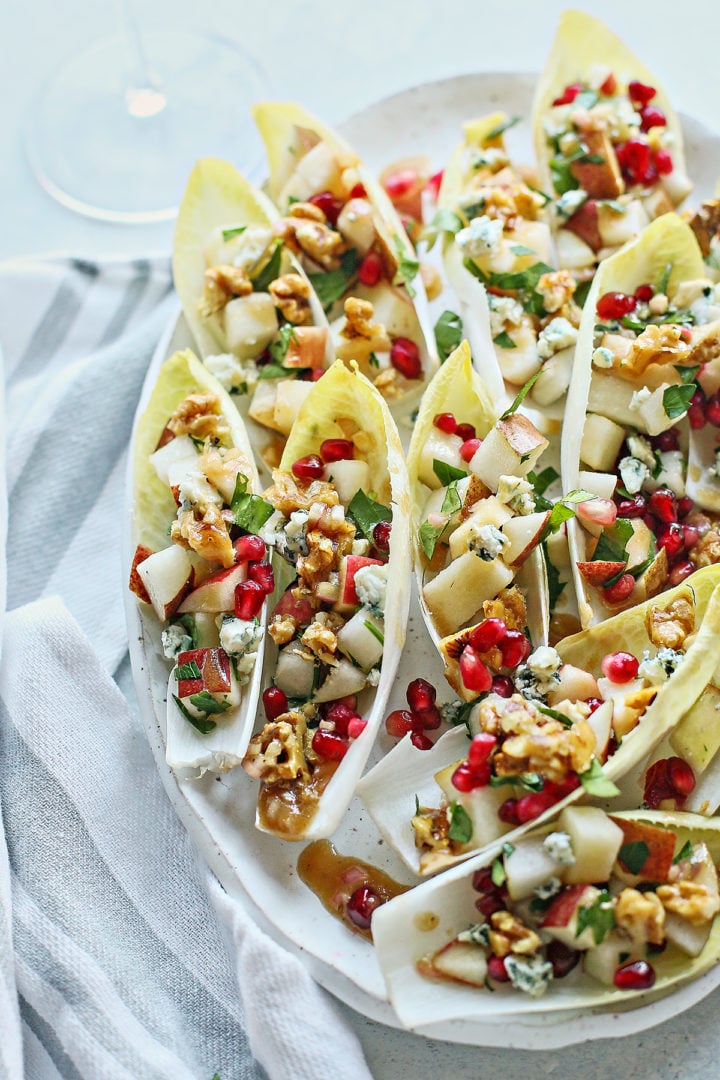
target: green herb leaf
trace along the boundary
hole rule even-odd
[[[443,486],[447,485],[453,481],[467,477],[468,473],[466,471],[451,465],[439,459],[433,459],[433,471],[440,482]]]
[[[463,334],[463,325],[460,316],[449,310],[444,310],[438,319],[434,328],[434,335],[441,363],[445,362],[449,356],[461,343]]]
[[[550,159],[550,169],[553,188],[557,195],[561,195],[570,190],[574,190],[579,188],[579,182],[573,175],[570,167],[571,163],[568,159],[557,156]]]
[[[520,406],[542,373],[542,368],[525,383],[508,409],[498,419],[503,420],[514,414]]]
[[[197,717],[190,712],[176,695],[172,695],[175,702],[179,710],[186,720],[202,734],[206,734],[213,730],[216,726],[216,722],[205,717]]]
[[[542,496],[550,485],[559,479],[559,473],[552,466],[548,466],[538,474],[531,471],[527,476],[528,481],[532,484],[536,495]]]
[[[427,250],[431,250],[438,237],[441,232],[454,236],[464,225],[462,218],[456,213],[446,208],[440,208],[435,214],[429,225],[424,229],[421,237],[426,244]]]
[[[544,273],[552,272],[552,268],[543,262],[538,262],[524,270],[511,272],[490,274],[490,285],[505,290],[533,290]]]
[[[516,344],[507,332],[503,331],[495,337],[493,339],[494,344],[504,349],[513,349],[518,348]]]
[[[596,91],[587,89],[580,92],[574,100],[573,107],[588,110],[592,109],[598,102],[599,96]]]
[[[513,853],[515,849],[515,845],[509,842],[505,842],[502,846],[503,856],[508,857]]]
[[[619,862],[624,866],[627,871],[633,874],[639,874],[646,862],[650,852],[648,845],[643,840],[623,844],[619,849],[618,858]]]
[[[673,267],[673,263],[671,262],[666,264],[658,280],[656,288],[656,293],[661,293],[666,294]]]
[[[673,864],[676,865],[688,858],[692,855],[693,846],[690,840],[687,840],[683,846],[673,858]]]
[[[201,670],[195,661],[176,666],[174,672],[174,676],[177,681],[202,678]]]
[[[286,368],[278,364],[267,364],[259,368],[257,376],[258,380],[264,380],[278,378],[296,378],[298,373],[295,369]]]
[[[533,249],[521,244],[511,244],[510,248],[513,253],[518,256],[531,255],[537,255],[537,252]]]
[[[641,334],[645,329],[646,324],[643,322],[632,318],[628,316],[624,316],[620,319],[622,326]]]
[[[580,936],[587,927],[591,928],[593,937],[596,945],[600,945],[615,925],[615,919],[609,892],[603,890],[593,903],[587,907],[581,905],[578,911],[576,937]]]
[[[253,287],[256,292],[262,292],[267,291],[270,284],[279,276],[282,263],[282,242],[278,242],[275,247],[270,258],[263,268],[254,276],[252,277]]]
[[[246,532],[257,534],[262,527],[274,512],[274,507],[260,496],[251,494],[247,492],[248,477],[238,472],[230,508],[235,518],[235,523]]]
[[[378,368],[380,366],[378,358],[374,352],[371,352],[368,357],[368,363],[372,366]]]
[[[544,191],[530,184],[525,185],[532,191],[542,197],[545,206],[552,201],[552,197]]]
[[[551,561],[549,557],[546,544],[542,542],[541,546],[545,559],[548,582],[548,596],[550,611],[553,612],[561,595],[566,586],[566,582],[561,582],[559,571]]]
[[[388,507],[381,504],[373,499],[360,488],[354,495],[347,508],[347,514],[362,533],[368,540],[373,541],[373,530],[379,522],[392,520],[392,510]]]
[[[384,636],[382,632],[371,622],[369,620],[365,620],[364,623],[365,628],[372,634],[381,645],[384,645]]]
[[[279,328],[277,339],[270,346],[269,350],[272,357],[276,364],[281,365],[285,358],[289,349],[291,341],[296,340],[294,324],[286,323]]]
[[[612,528],[605,528],[599,537],[597,545],[593,554],[592,561],[627,562],[627,544],[633,534],[633,528],[630,520],[618,518]]]
[[[522,774],[501,776],[491,775],[489,783],[491,787],[497,788],[508,784],[514,786],[518,786],[534,792],[539,792],[543,790],[544,783],[542,777],[537,773]]]
[[[680,377],[683,385],[692,383],[699,371],[702,365],[694,365],[685,367],[678,365],[673,365]]]
[[[668,418],[673,419],[683,416],[687,411],[691,400],[696,390],[696,384],[693,382],[680,386],[675,384],[668,386],[663,393],[663,407]]]
[[[441,513],[453,514],[460,510],[462,506],[462,500],[459,495],[458,488],[458,480],[452,480],[448,486],[441,508]]]
[[[227,701],[219,701],[214,698],[210,692],[204,690],[196,694],[191,695],[188,699],[193,706],[207,714],[223,713],[232,707]]]
[[[415,279],[419,272],[420,266],[419,260],[409,254],[403,241],[399,236],[393,235],[393,241],[399,261],[398,267],[393,280],[393,284],[404,284],[411,298],[416,297],[416,291],[411,283]]]
[[[450,808],[451,814],[448,834],[450,839],[459,843],[466,844],[472,839],[473,829],[472,821],[465,809],[458,802],[452,802]]]
[[[444,526],[433,526],[429,521],[425,521],[420,526],[418,533],[418,538],[422,549],[427,559],[432,560],[437,544],[441,535],[444,530]]]
[[[309,279],[325,311],[328,312],[339,299],[345,294],[355,275],[358,261],[357,251],[353,247],[342,255],[340,267],[332,271],[309,274]]]
[[[196,649],[198,642],[198,633],[195,619],[192,614],[188,613],[177,617],[175,621],[182,625],[191,640],[191,648]]]
[[[581,308],[583,308],[592,285],[592,280],[588,280],[580,283],[577,287],[573,296],[575,303]]]
[[[537,702],[535,702],[538,711],[561,723],[565,728],[570,728],[574,725],[571,719],[563,713]]]
[[[598,200],[600,204],[606,206],[613,211],[619,214],[625,214],[628,208],[623,204],[616,200],[608,199]]]
[[[238,235],[242,234],[246,230],[247,226],[246,225],[225,229],[222,230],[222,235],[223,241],[227,241]]]
[[[516,115],[509,119],[500,123],[495,127],[484,137],[484,144],[498,137],[508,130],[522,121],[522,116]]]
[[[491,879],[494,885],[499,888],[503,886],[506,880],[506,874],[502,859],[498,856],[493,862],[491,872]]]
[[[557,533],[564,523],[575,516],[575,511],[558,500],[553,506],[549,517],[544,528],[540,538],[541,542],[547,540],[548,537]]]
[[[614,783],[607,778],[600,764],[597,759],[593,759],[590,768],[580,775],[580,781],[586,793],[595,797],[606,798],[611,798],[619,794],[619,790]]]

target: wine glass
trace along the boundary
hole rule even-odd
[[[209,154],[231,159],[252,179],[258,179],[262,160],[261,144],[249,114],[249,106],[267,92],[267,78],[258,64],[235,42],[223,36],[175,29],[141,33],[128,0],[120,4],[123,33],[96,43],[63,64],[44,86],[34,105],[25,134],[26,150],[36,178],[47,192],[66,207],[91,218],[122,223],[148,223],[174,218],[188,175],[196,159]]]

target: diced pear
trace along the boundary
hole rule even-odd
[[[256,359],[270,345],[278,330],[278,319],[274,302],[269,293],[254,292],[246,296],[233,298],[223,309],[223,321],[227,350],[242,359]]]
[[[600,677],[597,681],[601,697],[605,700],[611,700],[613,705],[613,728],[617,737],[621,738],[636,726],[638,718],[637,709],[628,708],[625,703],[626,697],[635,693],[644,687],[644,679],[635,679],[623,684],[615,684],[605,677]]]
[[[512,825],[503,822],[498,815],[499,808],[512,792],[513,788],[503,787],[495,788],[488,785],[476,788],[469,792],[461,793],[453,786],[451,778],[458,763],[457,761],[435,774],[435,779],[449,802],[459,802],[472,821],[472,834],[467,846],[473,848],[486,845],[512,829]]]
[[[635,872],[629,870],[619,861],[614,872],[620,879],[634,886],[641,881],[662,882],[667,881],[675,851],[677,836],[671,829],[665,829],[643,821],[634,821],[618,817],[613,819],[623,834],[623,845],[643,843],[647,849],[647,857]]]
[[[720,689],[710,683],[672,732],[669,741],[676,754],[687,761],[691,767],[701,773],[705,770],[720,748]]]
[[[586,411],[591,414],[599,414],[621,425],[635,428],[638,423],[638,413],[631,407],[633,397],[637,384],[620,378],[614,371],[600,369],[593,367]],[[619,338],[624,343],[630,340],[626,338]],[[618,335],[605,335],[617,339]],[[605,465],[602,469],[607,470],[610,466]]]
[[[689,812],[698,813],[708,816],[715,814],[720,806],[720,754],[716,754],[702,773],[698,775],[696,786],[686,799],[683,805],[683,809]]]
[[[591,247],[572,232],[566,229],[560,229],[556,235],[557,265],[562,268],[571,269],[582,269],[593,266],[595,262],[595,253]]]
[[[424,587],[423,594],[439,633],[442,637],[452,633],[472,617],[485,601],[494,598],[513,581],[513,571],[499,558],[492,560],[483,560],[470,551],[455,559]]]
[[[280,379],[277,383],[277,391],[274,404],[274,420],[272,427],[285,435],[289,435],[290,430],[313,385],[311,381],[292,379]]]
[[[563,664],[558,671],[559,683],[551,688],[548,694],[548,701],[551,706],[563,700],[576,701],[585,700],[591,697],[599,697],[599,692],[597,680],[591,673],[570,664]]]
[[[499,529],[512,519],[512,511],[494,495],[477,502],[472,514],[456,528],[450,537],[449,545],[451,558],[455,559],[468,550],[468,544],[476,529],[484,525],[491,525]]]
[[[172,544],[168,547],[152,554],[137,566],[137,571],[146,589],[153,607],[158,617],[163,621],[176,611],[186,594],[192,586],[194,575],[193,567],[187,550],[176,544]]]
[[[514,846],[512,853],[504,858],[504,866],[506,874],[506,884],[512,900],[521,900],[531,896],[536,888],[547,882],[558,873],[558,866],[548,853],[541,838],[519,840]]]
[[[633,533],[626,545],[627,557],[627,569],[631,570],[645,562],[653,549],[655,539],[653,533],[641,518],[629,519],[633,529]]]
[[[502,558],[509,566],[519,566],[527,559],[537,545],[552,511],[548,510],[525,515],[513,517],[504,525],[503,530],[505,536],[510,540],[510,544],[502,550]]]
[[[338,649],[358,664],[365,671],[369,671],[379,661],[383,654],[384,622],[370,612],[367,608],[363,607],[337,632]]]
[[[170,484],[169,475],[169,469],[173,466],[181,465],[186,471],[197,463],[198,452],[191,438],[187,435],[180,435],[170,440],[150,455],[149,460],[161,481]]]
[[[280,689],[290,698],[308,698],[312,693],[314,674],[314,662],[309,652],[300,646],[291,644],[279,651],[274,680],[275,685]]]
[[[448,434],[433,426],[421,451],[418,466],[418,474],[420,481],[433,490],[442,486],[433,469],[433,461],[437,459],[456,468],[462,468],[464,464],[459,453],[462,442],[458,435]]]
[[[531,326],[524,323],[518,327],[511,327],[508,333],[514,344],[514,348],[505,348],[496,344],[495,349],[498,362],[501,372],[505,380],[515,386],[522,386],[540,369],[542,363],[537,354],[537,334]]]
[[[580,471],[578,481],[579,487],[588,491],[602,499],[612,499],[617,485],[617,477],[612,473],[596,471]]]
[[[417,343],[422,342],[422,334],[416,310],[406,290],[394,287],[384,280],[372,287],[358,286],[353,288],[353,295],[371,301],[374,311],[372,322],[382,323],[392,338],[400,336],[408,337]]]
[[[326,466],[325,473],[325,479],[331,480],[336,490],[341,503],[346,509],[354,495],[361,489],[367,491],[370,485],[370,471],[368,463],[359,459],[338,460]]]
[[[664,406],[663,397],[665,390],[669,388],[670,383],[663,383],[657,389],[653,390],[649,397],[640,403],[637,412],[638,417],[641,422],[636,426],[645,431],[651,436],[655,436],[668,429],[678,422],[681,417],[669,417]]]
[[[182,613],[190,613],[201,612],[213,613],[232,612],[234,608],[235,587],[247,580],[247,562],[241,562],[220,570],[212,574],[194,589],[188,593],[180,605],[178,610]]]
[[[567,532],[564,524],[558,531],[550,535],[546,541],[548,557],[551,563],[555,568],[560,569],[566,568],[570,566],[570,562]]]
[[[588,716],[587,721],[596,737],[595,755],[602,765],[607,758],[610,740],[612,732],[613,708],[612,702],[604,702]]]
[[[364,672],[349,661],[343,659],[335,666],[330,668],[327,676],[321,686],[313,696],[312,700],[317,703],[331,701],[341,697],[359,693],[366,685],[366,677]]]
[[[249,406],[248,413],[251,418],[263,426],[277,430],[275,426],[275,404],[277,397],[277,384],[279,380],[268,379],[258,381]]]
[[[632,944],[627,937],[623,937],[616,931],[611,931],[600,944],[588,950],[583,957],[583,969],[585,973],[607,986],[614,986],[614,976],[618,967],[634,958]]]
[[[431,965],[432,969],[446,979],[461,983],[479,987],[484,986],[487,975],[487,960],[484,947],[478,944],[453,940],[432,957]]]
[[[640,200],[636,199],[626,205],[624,213],[619,213],[603,202],[598,203],[598,228],[604,247],[618,247],[640,233],[648,223],[648,216]]]
[[[607,472],[614,466],[621,446],[625,438],[625,430],[613,421],[596,413],[591,413],[586,416],[580,452],[580,459],[591,468],[603,472]]]
[[[689,956],[699,956],[706,944],[713,926],[713,919],[698,925],[692,924],[676,913],[666,912],[665,923],[665,934],[668,941],[675,945]]]
[[[501,475],[523,477],[534,468],[539,457],[549,444],[547,439],[543,436],[527,417],[519,413],[513,413],[509,417],[497,421],[483,441],[470,462],[470,470],[488,485],[492,491],[497,491]]]
[[[593,885],[580,883],[568,886],[555,896],[544,915],[541,925],[550,935],[573,949],[585,950],[593,947],[595,943],[592,927],[587,926],[578,934],[578,916],[580,907],[590,907],[600,895],[600,891]]]
[[[543,365],[542,374],[532,388],[530,395],[531,399],[540,405],[550,405],[565,395],[570,382],[575,348],[572,346],[555,352]]]
[[[306,201],[313,195],[323,191],[330,191],[337,195],[342,193],[341,171],[337,160],[331,148],[324,142],[320,141],[303,155],[279,194],[278,203],[280,207],[285,208],[291,198],[300,201]]]
[[[373,217],[373,210],[368,200],[364,198],[351,198],[345,205],[338,216],[336,226],[349,245],[357,250],[361,256],[366,254],[375,240],[376,232]]]
[[[506,234],[511,244],[520,244],[532,250],[535,255],[531,258],[532,262],[539,260],[549,263],[552,257],[551,248],[551,234],[548,224],[544,221],[519,219],[518,224]]]
[[[678,169],[674,169],[671,173],[662,177],[662,185],[664,189],[674,206],[678,206],[692,191],[692,183],[687,176]]]
[[[570,884],[606,882],[609,878],[623,839],[622,829],[600,808],[584,806],[567,806],[562,812],[558,820],[558,828],[570,835],[575,861],[572,865],[563,868],[563,879]]]

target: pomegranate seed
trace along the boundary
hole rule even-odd
[[[673,427],[659,434],[651,440],[652,446],[656,449],[662,452],[675,451],[679,449],[679,432],[677,428]]]
[[[624,602],[629,597],[633,590],[635,585],[635,580],[632,574],[626,572],[613,584],[603,588],[603,598],[609,604],[615,604]]]
[[[573,83],[566,86],[566,87],[561,95],[552,102],[553,106],[563,105],[572,103],[581,92],[583,91],[584,87],[582,83]]]
[[[250,563],[248,569],[249,578],[260,585],[266,595],[272,594],[275,588],[274,573],[271,565],[266,561]]]
[[[706,421],[705,414],[706,399],[702,390],[699,387],[695,392],[690,400],[687,415],[690,427],[694,430],[698,430],[705,426]]]
[[[668,759],[662,759],[652,764],[646,772],[644,790],[644,802],[652,809],[657,809],[663,800],[674,798],[676,794],[669,777]]]
[[[331,224],[335,225],[344,204],[342,200],[336,197],[329,191],[323,191],[310,197],[307,201],[320,209]]]
[[[671,587],[681,584],[685,580],[694,572],[696,568],[692,562],[688,560],[684,560],[675,564],[670,571],[668,580]]]
[[[325,368],[314,368],[308,369],[310,373],[309,381],[316,382],[320,380],[325,372]]]
[[[349,193],[349,199],[358,198],[363,198],[367,197],[367,192],[365,187],[362,183],[358,182],[352,188]]]
[[[323,441],[320,448],[320,456],[325,463],[329,463],[342,460],[349,460],[353,459],[354,453],[354,447],[352,442],[348,439],[336,438]]]
[[[624,990],[643,990],[650,989],[654,984],[656,975],[653,967],[647,961],[637,960],[618,967],[614,975],[614,985],[618,988]]]
[[[327,711],[325,717],[327,721],[334,724],[334,729],[337,734],[344,735],[348,734],[350,721],[358,715],[355,710],[342,703],[334,702]]]
[[[480,653],[484,653],[500,643],[507,633],[506,623],[501,618],[490,618],[475,626],[469,636],[468,641],[471,646]]]
[[[680,327],[680,336],[683,341],[687,343],[690,343],[692,339],[692,334],[691,330],[687,327]]]
[[[656,535],[656,540],[659,547],[665,548],[669,560],[672,560],[683,551],[685,544],[683,527],[674,523],[658,528]]]
[[[431,709],[435,703],[436,697],[436,690],[428,681],[423,678],[416,678],[408,684],[406,692],[406,698],[411,710],[415,712],[420,712]]]
[[[497,744],[497,740],[496,736],[486,733],[479,733],[472,738],[468,752],[468,763],[472,770],[479,769],[487,763],[493,751]]]
[[[482,440],[478,438],[472,438],[463,443],[459,451],[461,459],[466,462],[470,462],[474,456],[482,442]]]
[[[599,708],[603,704],[603,700],[594,696],[589,698],[585,699],[587,705],[589,706],[591,714]]]
[[[486,895],[475,901],[475,906],[486,919],[496,912],[504,909],[505,905],[499,897],[495,895]]]
[[[382,902],[379,896],[368,884],[359,887],[349,898],[346,905],[346,913],[349,920],[360,929],[365,930],[370,928],[374,911]]]
[[[411,743],[418,749],[424,751],[432,749],[433,745],[434,745],[431,739],[421,731],[415,730],[411,731],[410,739]]]
[[[643,520],[646,525],[653,533],[656,526],[655,518],[649,513],[643,514]]]
[[[677,522],[677,499],[673,491],[668,488],[658,488],[650,497],[648,501],[648,509],[659,521],[667,524]]]
[[[488,976],[496,982],[505,983],[509,981],[510,977],[507,972],[504,958],[491,954],[487,962],[487,970]]]
[[[623,145],[622,149],[618,148],[622,168],[624,173],[632,182],[641,183],[649,183],[657,177],[657,171],[652,161],[651,150],[648,143],[640,139],[630,139]]]
[[[486,692],[490,689],[492,682],[492,677],[488,669],[472,646],[464,646],[459,661],[460,673],[463,684],[470,691]]]
[[[265,555],[265,545],[262,539],[256,535],[249,534],[237,538],[233,543],[237,562],[251,561],[263,559]]]
[[[441,170],[430,176],[426,184],[426,190],[430,193],[431,197],[434,201],[437,201],[441,184],[443,178],[444,170]]]
[[[434,730],[440,727],[442,722],[442,715],[437,707],[433,705],[432,707],[422,710],[413,710],[413,715],[416,721],[415,730]]]
[[[509,798],[502,803],[498,810],[498,816],[502,822],[515,825],[519,823],[517,811],[517,806],[518,800],[514,798]]]
[[[640,113],[641,119],[641,131],[647,132],[653,127],[657,127],[666,126],[667,122],[664,112],[655,106],[650,105],[642,109]]]
[[[390,354],[390,363],[407,379],[419,379],[422,375],[422,366],[418,347],[410,338],[398,337],[393,341]]]
[[[716,427],[720,427],[720,394],[716,393],[707,399],[705,411],[705,417],[707,422]]]
[[[383,185],[387,193],[392,200],[399,198],[408,193],[413,187],[417,183],[418,175],[414,170],[404,169],[388,175],[384,180]]]
[[[472,886],[473,890],[486,894],[492,894],[497,892],[497,888],[492,879],[492,871],[491,867],[486,867],[474,872],[472,880]]]
[[[627,315],[635,309],[637,302],[635,297],[621,292],[610,292],[605,294],[597,301],[597,314],[602,319],[618,320]]]
[[[611,72],[599,87],[599,92],[605,96],[610,96],[614,95],[617,89],[617,80],[613,72]]]
[[[309,454],[295,461],[292,466],[292,472],[294,476],[300,479],[318,479],[322,477],[324,472],[324,464],[321,458],[315,454]]]
[[[504,698],[510,698],[514,692],[514,685],[509,677],[501,675],[497,675],[493,679],[491,688],[492,692]]]
[[[620,651],[608,654],[603,658],[601,666],[604,675],[613,683],[622,684],[636,678],[639,670],[639,663],[635,656],[627,652]]]
[[[337,733],[328,731],[318,728],[313,735],[312,744],[313,751],[321,757],[330,760],[341,760],[345,755],[348,749],[349,744],[347,738]]]
[[[359,266],[358,275],[360,282],[365,285],[371,287],[377,285],[383,276],[384,270],[383,262],[379,253],[372,249],[367,252]]]
[[[617,507],[613,501],[606,499],[597,498],[577,504],[576,509],[577,517],[583,522],[604,527],[613,525],[617,516]]]
[[[534,820],[538,817],[557,801],[551,794],[543,790],[540,792],[534,792],[527,795],[523,796],[517,800],[516,810],[517,820],[521,824]]]
[[[352,717],[348,725],[347,735],[352,740],[356,739],[360,736],[367,726],[367,720],[357,715]]]
[[[265,597],[265,590],[258,581],[248,580],[237,585],[235,589],[234,602],[236,617],[249,622],[260,614]]]
[[[473,424],[467,423],[462,423],[457,425],[456,434],[465,442],[476,437],[476,430]]]
[[[462,762],[454,771],[451,777],[451,783],[457,790],[463,793],[467,793],[478,787],[482,786],[482,783],[467,762]]]
[[[668,761],[668,777],[671,785],[678,796],[683,798],[690,794],[694,789],[696,785],[695,777],[691,766],[684,760],[678,757],[671,757]]]
[[[374,526],[373,533],[373,542],[375,547],[379,550],[385,552],[389,552],[389,543],[392,526],[392,521],[381,521]]]
[[[518,630],[509,630],[500,644],[503,666],[511,669],[516,667],[527,659],[530,654],[532,648],[530,643],[525,634]]]
[[[647,104],[656,94],[656,89],[637,80],[631,80],[628,85],[628,95],[633,102],[643,105]]]
[[[434,417],[433,424],[440,430],[448,434],[455,434],[458,426],[457,422],[453,413],[447,412],[438,414]]]
[[[580,786],[580,779],[577,773],[573,772],[569,772],[563,780],[558,782],[546,781],[542,792],[547,794],[550,799],[551,804],[565,797]]]
[[[617,516],[623,518],[636,518],[644,515],[646,508],[646,501],[644,496],[638,494],[631,498],[619,497],[617,505]]]
[[[670,152],[665,149],[658,149],[655,154],[654,163],[659,175],[668,175],[673,172],[674,164]]]
[[[654,296],[654,290],[652,285],[648,284],[642,284],[635,289],[634,295],[637,301],[646,303]]]
[[[689,496],[685,496],[678,500],[678,518],[681,520],[685,518],[693,510],[694,506],[693,500]]]
[[[386,719],[385,724],[388,734],[395,738],[400,738],[414,729],[414,719],[410,711],[403,709],[399,709],[390,713]]]
[[[272,721],[284,713],[288,711],[289,706],[287,696],[282,690],[277,687],[272,686],[265,689],[262,696],[263,705],[267,720]]]
[[[554,978],[563,978],[576,967],[582,954],[577,950],[573,950],[562,942],[557,940],[554,940],[548,943],[545,952],[546,958],[552,965]]]

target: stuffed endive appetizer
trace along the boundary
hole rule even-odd
[[[376,908],[372,922],[373,941],[393,1006],[404,1025],[414,1027],[454,1018],[473,1019],[599,1006],[609,1010],[636,1006],[704,973],[720,959],[720,902],[717,867],[720,862],[720,823],[689,814],[640,811],[610,814],[594,807],[567,807],[556,821],[535,830],[515,843],[498,843],[477,858]]]
[[[297,254],[331,319],[336,356],[346,361],[354,360],[391,406],[416,399],[438,363],[427,313],[427,302],[415,252],[386,193],[349,145],[330,129],[295,103],[263,102],[252,109],[269,158],[269,193],[283,216],[276,229],[283,242]]]
[[[680,582],[697,568],[720,561],[720,542],[713,515],[720,511],[720,481],[717,476],[720,444],[720,296],[707,276],[693,230],[674,213],[655,220],[642,235],[600,266],[585,306],[568,401],[569,414],[577,421],[564,426],[562,446],[563,486],[572,488],[578,483],[600,497],[567,526],[581,622],[587,626]]]
[[[536,150],[542,188],[551,196],[558,265],[573,271],[580,278],[589,278],[598,262],[641,231],[652,219],[678,206],[692,189],[686,174],[681,126],[668,98],[657,79],[603,23],[587,13],[571,10],[561,16],[556,37],[535,97],[533,109]]]
[[[508,678],[509,685],[497,688],[477,702],[466,716],[470,742],[463,728],[445,734],[430,751],[420,752],[405,739],[364,778],[358,790],[383,835],[412,869],[429,874],[465,857],[506,835],[512,843],[533,821],[542,822],[582,796],[609,798],[619,793],[614,783],[642,761],[677,725],[713,679],[717,661],[714,642],[720,629],[720,570],[711,567],[696,576],[694,589],[686,582],[670,592],[559,643],[556,648],[539,647]]]
[[[261,781],[257,818],[259,828],[289,840],[330,836],[348,805],[379,728],[404,643],[410,588],[409,503],[405,462],[396,428],[383,399],[358,370],[337,361],[314,387],[299,413],[272,484],[264,496],[275,512],[264,525],[263,536],[276,551],[276,567],[286,562],[294,579],[274,605],[267,630],[276,648],[268,666],[273,678],[263,695],[267,723],[251,740],[243,765],[248,774]]]
[[[277,235],[278,214],[272,203],[228,162],[208,157],[195,164],[182,201],[175,229],[173,257],[174,282],[188,323],[206,366],[256,422],[286,437],[313,381],[334,361],[333,345],[324,311],[295,255]],[[265,451],[269,465],[277,464],[283,443]]]
[[[408,460],[416,576],[422,612],[431,635],[442,656],[448,681],[463,700],[471,700],[490,688],[492,674],[525,658],[531,647],[525,632],[530,625],[532,643],[543,644],[547,639],[548,608],[542,555],[538,545],[550,518],[550,510],[536,512],[532,484],[527,478],[549,442],[523,414],[509,411],[500,419],[483,383],[473,368],[469,345],[464,341],[435,375],[424,396],[413,431]],[[476,644],[488,619],[505,628],[504,638]],[[525,588],[518,587],[518,574]]]
[[[510,401],[528,380],[542,370],[527,396],[527,404],[560,417],[569,380],[581,312],[573,297],[577,284],[568,270],[553,270],[552,239],[543,208],[547,200],[531,183],[527,173],[512,165],[505,149],[503,132],[515,122],[501,112],[464,124],[465,141],[456,149],[444,172],[437,213],[430,231],[442,232],[444,260],[447,276],[457,295],[476,364],[498,406],[506,395]]]
[[[147,634],[172,664],[167,697],[166,757],[171,768],[202,773],[208,769],[225,770],[240,764],[252,732],[261,679],[265,596],[272,591],[272,570],[266,558],[266,545],[257,534],[273,509],[259,497],[259,482],[245,428],[229,395],[189,350],[167,359],[135,431],[133,526],[137,545],[129,584],[140,600]]]

